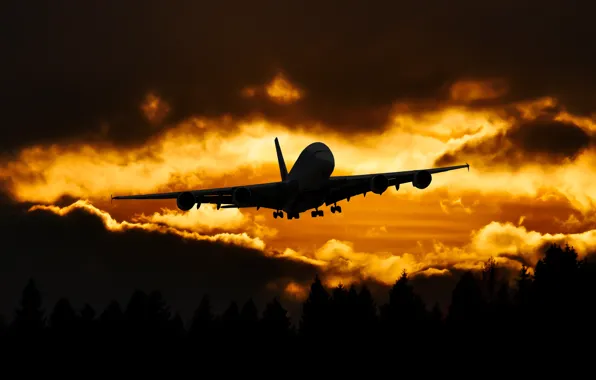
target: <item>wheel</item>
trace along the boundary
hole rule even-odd
[[[337,212],[340,213],[342,212],[341,206],[337,206],[336,209]]]
[[[283,211],[280,211],[278,214],[280,218],[284,218],[284,214]]]
[[[318,210],[317,215],[323,217],[324,215],[324,211],[322,210]]]
[[[288,214],[287,219],[289,220],[293,219],[293,218],[292,214]]]
[[[300,218],[300,214],[298,213],[297,212],[294,216],[295,219],[299,219]]]
[[[335,214],[336,210],[335,206],[331,206],[330,210],[333,214],[334,212]]]
[[[277,212],[273,212],[273,216],[276,220],[278,216],[278,213]]]
[[[317,212],[315,211],[311,211],[311,217],[317,217]]]

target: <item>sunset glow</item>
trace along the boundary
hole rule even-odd
[[[54,21],[27,27],[39,35],[9,44],[24,50],[12,52],[7,74],[5,131],[0,158],[0,195],[10,222],[20,227],[21,217],[35,219],[39,230],[45,228],[35,215],[66,221],[81,215],[91,216],[105,237],[139,235],[139,250],[150,250],[156,235],[171,244],[223,247],[257,257],[259,264],[222,260],[197,287],[224,289],[218,273],[263,269],[261,288],[267,286],[298,302],[307,298],[312,273],[317,272],[326,286],[372,283],[391,286],[404,271],[420,278],[446,278],[467,269],[480,269],[489,258],[516,273],[524,265],[535,266],[546,243],[571,243],[582,258],[596,252],[596,116],[592,81],[593,67],[573,60],[584,55],[566,49],[580,45],[583,35],[563,36],[529,20],[506,22],[501,15],[518,14],[511,10],[459,9],[415,10],[419,5],[388,5],[386,10],[360,8],[355,5],[291,7],[281,13],[250,2],[238,7],[238,16],[214,6],[150,5],[140,13],[123,2],[119,6],[43,14]],[[323,205],[324,217],[311,218],[309,209],[297,220],[274,218],[270,209],[219,209],[209,203],[182,213],[174,200],[120,200],[111,196],[205,189],[280,181],[274,138],[278,138],[289,171],[306,146],[321,141],[331,149],[335,161],[334,176],[390,172],[469,164],[469,169],[434,174],[430,186],[422,191],[407,182],[380,195],[370,192],[340,202],[342,213],[334,213]],[[48,250],[50,255],[71,238],[65,231]],[[317,15],[311,25],[293,18],[302,13]],[[420,26],[425,12],[433,22]],[[26,34],[14,25],[14,36]],[[475,21],[495,16],[491,23]],[[95,14],[101,22],[85,18]],[[489,35],[501,27],[500,36]]]
[[[344,213],[320,219],[302,219],[298,221],[274,220],[266,210],[217,209],[209,204],[185,213],[175,210],[174,202],[158,201],[150,202],[126,201],[108,204],[109,193],[139,193],[277,181],[278,174],[272,137],[279,137],[289,167],[302,148],[312,141],[324,141],[334,151],[337,174],[355,174],[432,167],[437,158],[473,142],[488,140],[512,128],[511,122],[494,111],[474,111],[448,108],[442,111],[397,114],[385,134],[368,136],[355,142],[337,136],[292,132],[286,127],[263,120],[238,121],[234,135],[220,133],[219,120],[194,119],[183,122],[159,135],[142,147],[121,150],[109,145],[40,145],[22,150],[17,160],[3,162],[2,171],[12,178],[11,194],[20,201],[51,203],[66,195],[84,199],[67,207],[35,206],[30,210],[45,209],[63,215],[78,207],[99,216],[109,230],[136,228],[175,234],[187,239],[222,241],[257,249],[267,256],[287,258],[319,266],[326,275],[324,279],[328,285],[371,279],[390,285],[402,271],[435,276],[448,268],[477,269],[493,255],[499,263],[516,268],[521,265],[518,257],[530,265],[539,260],[535,253],[546,242],[571,241],[582,255],[588,253],[596,238],[593,209],[596,184],[586,173],[593,173],[594,154],[586,151],[574,161],[559,165],[520,159],[515,167],[494,161],[485,152],[463,158],[473,166],[470,172],[455,172],[436,175],[430,188],[422,191],[406,186],[379,196],[359,197],[344,205]],[[519,107],[529,117],[536,116],[546,104],[540,99],[536,104],[523,104]],[[504,197],[526,203],[525,208],[509,207],[498,201]],[[563,206],[549,209],[554,220],[541,216],[541,212],[548,204]],[[296,283],[285,288],[288,293],[301,294]],[[573,118],[567,112],[556,116],[561,119]],[[584,128],[594,125],[584,118]]]

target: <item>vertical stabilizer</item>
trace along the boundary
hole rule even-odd
[[[283,156],[278,140],[277,136],[275,139],[275,144],[278,162],[282,182],[283,181],[285,181],[287,177],[287,170]]]

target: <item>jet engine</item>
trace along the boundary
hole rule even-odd
[[[187,211],[191,209],[197,202],[195,196],[190,192],[183,192],[178,195],[177,200],[177,206],[180,210],[185,211]],[[198,208],[200,204],[196,207]]]
[[[379,174],[372,177],[371,180],[370,184],[370,188],[372,192],[377,194],[381,194],[387,190],[389,183],[389,181],[387,177]]]
[[[422,170],[421,171],[417,171],[414,175],[413,181],[412,182],[413,186],[419,189],[423,189],[427,188],[430,184],[432,180],[432,176],[431,175],[428,171]]]
[[[245,187],[239,187],[234,190],[233,195],[233,200],[234,204],[239,205],[243,205],[248,204],[248,203],[251,199],[251,194],[252,196],[250,189]]]

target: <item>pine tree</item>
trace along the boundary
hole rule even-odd
[[[191,322],[189,329],[189,334],[192,339],[207,339],[209,333],[213,327],[214,316],[211,309],[211,304],[209,295],[204,295],[202,298],[198,307],[195,311],[193,316]]]
[[[16,333],[23,338],[37,337],[41,335],[45,326],[44,311],[42,308],[42,297],[33,279],[30,279],[24,289],[22,295],[20,306],[16,311],[16,316],[14,322]]]
[[[270,336],[286,336],[290,330],[291,322],[287,311],[275,297],[272,301],[267,304],[263,313],[262,324],[266,333]]]
[[[300,333],[306,336],[311,336],[324,337],[330,322],[330,300],[328,292],[324,287],[317,274],[311,287],[308,297],[303,304],[303,309],[300,324]]]
[[[75,310],[72,307],[68,299],[64,298],[60,298],[57,302],[50,316],[50,328],[56,332],[60,334],[66,333],[66,331],[73,328],[77,317]]]

